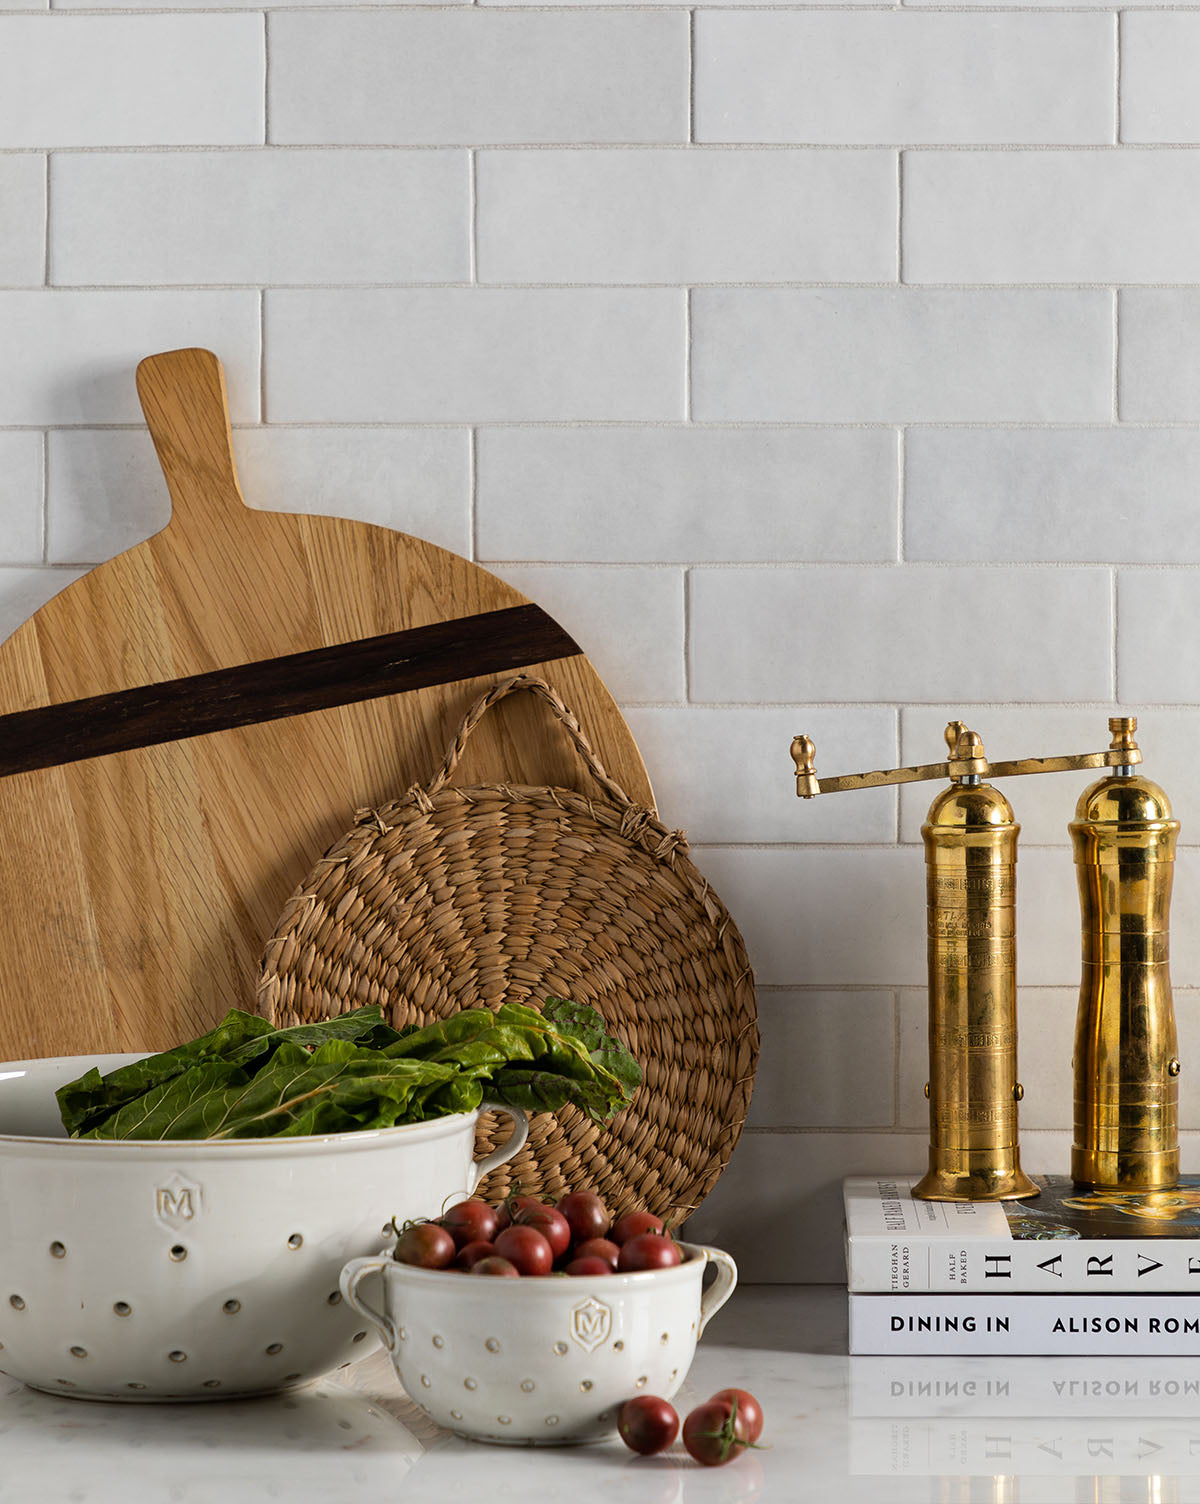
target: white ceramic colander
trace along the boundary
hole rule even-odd
[[[509,1108],[515,1132],[505,1145],[477,1163],[473,1158],[477,1112],[387,1129],[321,1136],[237,1141],[101,1141],[68,1139],[59,1120],[54,1091],[95,1064],[104,1074],[141,1056],[113,1054],[0,1064],[0,1371],[42,1390],[84,1398],[141,1401],[219,1399],[291,1388],[351,1361],[377,1345],[373,1330],[341,1298],[338,1275],[348,1258],[379,1252],[394,1236],[389,1225],[467,1197],[481,1176],[516,1153],[527,1136],[525,1116]]]

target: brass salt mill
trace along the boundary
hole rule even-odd
[[[1017,1105],[1023,1093],[1016,1074],[1015,868],[1019,828],[1008,800],[984,778],[1092,768],[1114,769],[1081,798],[1073,832],[1083,898],[1084,962],[1075,1064],[1078,1167],[1088,1172],[1087,1184],[1115,1184],[1116,1159],[1128,1172],[1136,1155],[1139,1174],[1170,1161],[1170,1144],[1176,1144],[1174,1029],[1166,971],[1166,920],[1175,830],[1162,790],[1132,774],[1142,757],[1132,736],[1136,721],[1114,717],[1108,752],[988,764],[980,737],[955,720],[945,730],[950,756],[945,762],[818,780],[813,742],[801,735],[791,743],[800,796],[947,777],[951,784],[935,798],[922,829],[927,865],[930,1151],[928,1172],[913,1190],[917,1198],[952,1201],[1022,1199],[1039,1193],[1019,1164]],[[1145,1008],[1133,998],[1151,1003],[1156,1025],[1150,1031],[1158,1054],[1169,1040],[1173,1066],[1142,1048]],[[1130,1111],[1129,1068],[1154,1112]],[[1141,940],[1127,943],[1132,928]]]

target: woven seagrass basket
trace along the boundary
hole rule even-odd
[[[603,1128],[572,1107],[532,1118],[527,1148],[483,1183],[479,1193],[495,1200],[518,1188],[553,1197],[581,1187],[598,1191],[615,1214],[641,1206],[680,1219],[700,1205],[727,1163],[745,1120],[758,1052],[754,981],[741,936],[723,905],[688,857],[685,837],[633,803],[607,775],[571,712],[547,683],[517,674],[488,691],[467,713],[432,783],[378,809],[360,812],[354,827],[325,854],[290,900],[265,951],[257,1000],[259,1012],[282,1024],[310,1022],[378,1002],[396,1028],[507,1000],[540,1006],[551,994],[594,1006],[641,1063],[645,1078],[632,1104]],[[493,704],[521,689],[545,700],[604,793],[598,798],[559,788],[499,785],[460,788],[448,786],[470,733]],[[509,1130],[491,1113],[481,1120],[480,1149],[489,1151]]]

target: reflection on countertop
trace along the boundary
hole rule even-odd
[[[0,1379],[0,1504],[250,1504],[279,1500],[297,1504],[474,1504],[478,1500],[568,1500],[572,1504],[955,1504],[1200,1504],[1200,1362],[1185,1359],[853,1358],[845,1356],[844,1292],[830,1287],[743,1287],[711,1325],[677,1405],[681,1411],[727,1384],[751,1388],[764,1404],[768,1447],[723,1468],[702,1469],[680,1452],[638,1459],[616,1441],[576,1448],[502,1449],[463,1441],[435,1427],[403,1394],[383,1354],[289,1395],[237,1402],[171,1406],[99,1404],[42,1395]]]

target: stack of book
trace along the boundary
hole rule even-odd
[[[1078,1191],[1068,1176],[1034,1175],[1041,1195],[1030,1201],[953,1203],[914,1200],[916,1176],[854,1177],[844,1184],[851,1353],[895,1354],[1200,1355],[1200,1176],[1185,1176],[1171,1192]]]

